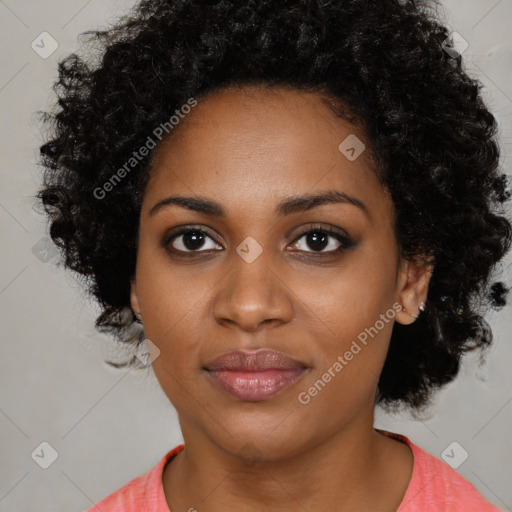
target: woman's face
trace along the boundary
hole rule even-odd
[[[415,319],[399,309],[398,302],[414,314],[426,293],[418,268],[407,262],[397,269],[398,255],[393,229],[393,204],[372,171],[361,132],[333,115],[316,95],[282,89],[243,88],[220,91],[202,101],[189,112],[159,149],[142,204],[136,274],[131,293],[132,310],[142,313],[145,336],[160,349],[153,366],[158,382],[177,410],[185,442],[194,438],[199,442],[210,442],[230,453],[276,460],[296,454],[340,432],[372,425],[376,388],[387,351],[394,320],[409,324]],[[264,349],[276,350],[279,356],[252,360],[250,353]],[[214,206],[190,199],[154,207],[169,197],[200,198]],[[211,362],[220,355],[240,351],[244,353],[215,365]],[[310,201],[299,199],[330,192],[331,201]],[[186,227],[191,233],[177,234]]]

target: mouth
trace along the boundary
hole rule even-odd
[[[272,350],[259,350],[255,352],[236,351],[224,354],[213,360],[203,368],[216,386],[235,398],[242,401],[261,401],[269,398],[292,385],[301,378],[309,367],[279,352]]]

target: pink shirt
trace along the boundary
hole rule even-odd
[[[397,512],[502,512],[501,510],[484,499],[473,485],[443,461],[432,456],[414,444],[406,437],[402,435],[379,430],[381,432],[405,443],[411,448],[414,458],[414,465],[411,479],[403,500]],[[167,462],[184,449],[184,443],[167,452],[153,469],[135,478],[85,512],[170,512],[163,492],[162,479],[163,470]]]

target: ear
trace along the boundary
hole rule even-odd
[[[141,311],[138,298],[136,286],[136,282],[135,278],[132,278],[131,280],[130,303],[132,310],[135,316],[140,320],[141,320],[141,316],[139,314],[140,310]]]
[[[409,260],[403,260],[397,281],[398,285],[398,301],[402,308],[395,315],[396,321],[401,324],[406,325],[413,323],[416,319],[413,315],[417,316],[421,314],[420,304],[427,301],[428,288],[433,269],[432,265],[422,261],[417,262]]]

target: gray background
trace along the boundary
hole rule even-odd
[[[136,476],[152,468],[165,452],[182,441],[176,415],[152,373],[115,371],[101,361],[114,353],[112,341],[94,330],[93,323],[99,308],[85,297],[72,275],[55,266],[55,258],[45,262],[36,249],[47,234],[45,220],[34,211],[32,197],[39,186],[38,151],[42,136],[34,112],[47,109],[53,98],[50,88],[57,75],[56,60],[75,50],[79,32],[104,26],[133,3],[125,0],[8,0],[0,1],[1,49],[0,107],[1,111],[0,223],[2,246],[0,273],[0,306],[3,354],[0,360],[0,511],[83,511]],[[504,510],[512,510],[512,376],[510,371],[512,319],[511,306],[488,317],[495,334],[495,342],[481,367],[476,356],[468,356],[458,379],[443,390],[428,415],[419,422],[406,415],[391,417],[377,410],[376,426],[407,435],[417,444],[438,458],[454,440],[470,454],[457,470],[487,498]],[[512,0],[449,0],[443,2],[449,23],[470,44],[464,55],[466,69],[485,83],[485,98],[500,122],[504,169],[510,170],[512,121]],[[44,59],[30,47],[42,32],[48,32],[58,43],[57,51]],[[59,455],[47,469],[42,469],[30,455],[46,440]],[[503,277],[512,284],[511,256],[506,261]]]

